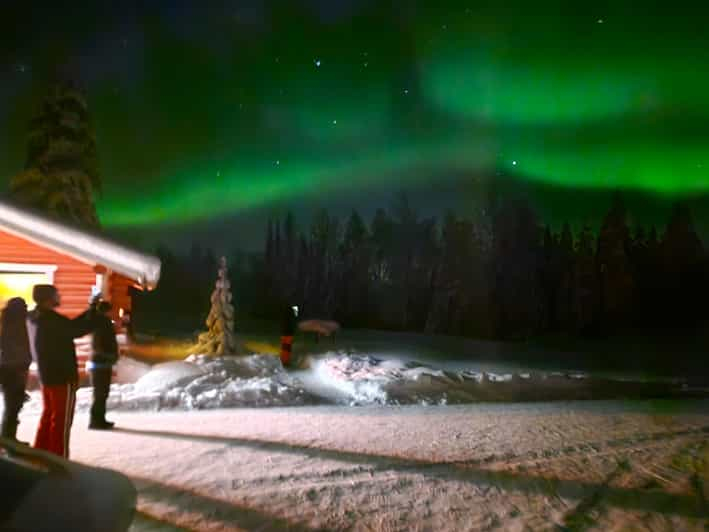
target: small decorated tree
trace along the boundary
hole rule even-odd
[[[207,331],[199,335],[195,353],[220,356],[236,354],[236,344],[234,332],[234,309],[231,303],[232,297],[227,272],[226,258],[222,257],[219,262],[218,277],[211,298],[211,308],[206,321]]]

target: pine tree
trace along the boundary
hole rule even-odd
[[[284,252],[284,256],[287,264],[291,265],[294,263],[296,254],[297,239],[294,215],[289,211],[286,216],[283,226]]]
[[[563,269],[562,258],[560,248],[560,238],[552,232],[551,228],[547,225],[544,231],[542,250],[543,256],[541,267],[541,281],[544,299],[543,300],[543,317],[542,328],[548,330],[552,330],[558,325],[558,300],[563,274]]]
[[[599,281],[600,317],[604,325],[614,327],[626,324],[632,309],[635,281],[630,260],[631,237],[627,222],[627,212],[620,194],[616,194],[613,203],[602,224],[597,244],[597,264]]]
[[[452,211],[447,211],[444,217],[441,232],[441,251],[434,277],[434,291],[425,327],[425,333],[460,334],[456,326],[461,322],[456,318],[460,313],[461,302],[466,296],[463,289],[467,274],[472,262],[469,252],[472,242],[471,228],[456,216]]]
[[[575,262],[573,270],[573,317],[575,330],[579,333],[586,333],[590,331],[594,322],[596,310],[597,282],[593,250],[595,241],[591,228],[586,223],[577,238]]]
[[[661,295],[663,308],[666,314],[665,321],[681,325],[687,325],[697,321],[705,305],[703,289],[705,274],[703,245],[695,229],[692,215],[687,204],[681,202],[674,205],[660,248],[663,288]]]
[[[274,259],[277,266],[276,271],[280,271],[282,267],[283,253],[281,237],[281,226],[280,219],[277,219],[275,223],[274,250]]]
[[[388,284],[391,280],[391,249],[394,237],[393,234],[393,222],[387,213],[382,209],[378,209],[371,224],[371,236],[373,248],[373,276],[375,281]]]
[[[18,203],[50,213],[70,221],[92,226],[99,226],[94,200],[94,191],[100,190],[100,184],[95,137],[89,118],[88,108],[84,95],[71,84],[60,84],[53,88],[43,103],[38,114],[30,123],[25,169],[11,180],[10,187],[11,195]]]
[[[282,229],[283,267],[283,293],[288,300],[294,296],[296,289],[296,281],[297,273],[296,274],[297,245],[298,245],[296,232],[295,219],[291,211],[286,214]]]
[[[223,356],[236,354],[236,344],[234,332],[234,309],[231,303],[232,297],[227,269],[226,258],[222,257],[219,262],[218,278],[215,284],[215,288],[211,296],[211,308],[206,323],[208,330],[199,336],[195,351],[200,354]]]
[[[569,222],[564,222],[559,244],[560,261],[559,278],[559,288],[556,305],[557,311],[557,318],[559,325],[562,329],[567,329],[571,327],[573,322],[574,273],[574,239]]]
[[[343,240],[339,252],[340,256],[339,261],[340,271],[338,277],[337,297],[338,309],[337,318],[353,326],[361,326],[368,315],[366,306],[367,302],[369,283],[369,270],[370,266],[367,228],[360,215],[353,210],[345,227]]]
[[[273,223],[270,218],[268,221],[266,241],[265,252],[265,257],[266,263],[269,269],[272,268],[274,259],[274,242],[273,227]]]
[[[692,215],[687,204],[678,201],[673,208],[661,246],[664,262],[670,267],[690,268],[700,263],[703,257],[703,245],[695,229]]]
[[[503,203],[495,216],[493,227],[494,245],[492,256],[494,271],[493,295],[495,307],[494,312],[497,334],[502,338],[521,339],[530,337],[540,326],[540,312],[543,302],[539,273],[542,262],[542,233],[536,216],[531,207],[524,201],[508,201]]]

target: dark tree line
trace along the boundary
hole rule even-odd
[[[334,319],[351,328],[375,328],[502,339],[524,339],[547,333],[602,336],[630,330],[663,330],[697,325],[707,320],[709,308],[704,302],[709,294],[708,260],[686,204],[676,204],[665,228],[628,227],[628,216],[621,197],[617,194],[596,235],[588,224],[574,233],[567,222],[558,232],[543,224],[525,201],[503,200],[467,218],[448,211],[441,219],[421,217],[402,194],[390,209],[379,209],[368,223],[355,211],[342,220],[324,210],[316,214],[308,228],[298,228],[292,213],[267,223],[263,253],[235,258],[232,272],[236,312],[266,319],[277,319],[284,304],[300,304],[304,316]],[[168,306],[177,314],[204,313],[217,262],[212,254],[195,246],[187,257],[177,257],[162,249],[164,276],[152,305]]]

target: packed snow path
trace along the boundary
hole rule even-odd
[[[707,530],[709,474],[709,401],[681,402],[587,402],[348,408],[333,406],[181,412],[117,412],[111,416],[120,428],[113,432],[88,432],[86,414],[78,414],[72,436],[72,459],[119,470],[133,479],[139,491],[138,514],[132,529],[136,531],[189,529],[206,530],[549,530],[562,526],[572,530]],[[19,437],[31,438],[38,418],[34,415],[23,417]]]

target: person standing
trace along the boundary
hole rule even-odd
[[[89,428],[97,430],[111,430],[115,424],[105,419],[107,399],[109,395],[113,366],[118,361],[118,349],[113,322],[108,314],[112,307],[110,302],[99,300],[96,304],[95,325],[93,333],[93,353],[90,368],[93,391],[93,401],[91,409]]]
[[[2,420],[1,437],[17,441],[16,435],[19,422],[19,413],[25,401],[25,394],[28,372],[31,361],[30,345],[26,326],[27,308],[26,301],[18,296],[8,301],[3,311],[0,320],[0,382],[2,386],[4,402],[4,408]]]
[[[283,309],[283,313],[281,327],[281,342],[280,359],[284,367],[290,367],[292,363],[292,347],[296,326],[296,321],[298,314],[298,306],[287,306]]]
[[[34,446],[67,458],[69,457],[69,437],[73,420],[76,390],[78,383],[78,373],[74,339],[85,335],[93,330],[93,313],[90,309],[74,319],[68,318],[56,312],[56,308],[60,305],[60,294],[53,285],[36,285],[33,290],[33,298],[37,305],[35,346],[43,401],[43,408],[35,439]]]

